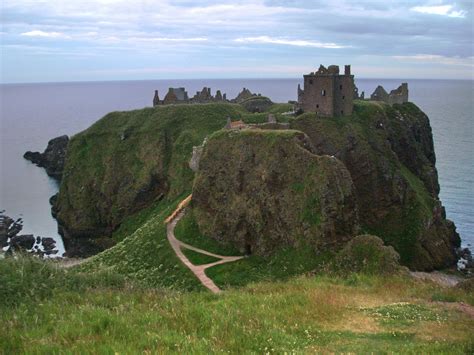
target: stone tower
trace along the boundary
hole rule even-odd
[[[153,106],[161,105],[160,104],[160,102],[158,90],[155,90],[155,94],[153,100]]]
[[[351,115],[353,111],[354,81],[354,77],[351,73],[350,65],[345,66],[344,74],[339,74],[339,67],[333,64],[327,68],[321,65],[317,71],[304,76],[304,87],[303,91],[298,85],[298,108],[306,112],[315,112],[322,116],[330,117]]]

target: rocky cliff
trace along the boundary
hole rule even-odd
[[[224,243],[229,243],[240,249],[242,253],[269,255],[283,248],[294,247],[299,248],[304,247],[318,251],[328,246],[341,245],[358,232],[358,218],[352,181],[349,172],[339,160],[326,156],[316,156],[306,135],[302,132],[289,130],[245,130],[241,131],[221,131],[211,136],[204,148],[193,188],[193,210],[202,233]]]
[[[428,118],[421,110],[411,103],[391,106],[381,103],[356,101],[354,114],[350,117],[332,118],[317,118],[311,114],[303,115],[291,122],[291,128],[300,130],[308,135],[317,153],[332,155],[341,160],[350,172],[355,188],[361,226],[364,231],[376,234],[400,253],[402,263],[414,269],[427,270],[446,267],[455,263],[456,259],[455,248],[459,246],[460,240],[453,223],[446,219],[444,210],[438,197],[439,189],[431,129]]]
[[[30,161],[40,167],[45,168],[48,175],[58,180],[61,180],[62,174],[64,168],[65,160],[69,138],[67,135],[64,135],[53,139],[49,141],[47,147],[43,153],[27,151],[24,155],[24,158]]]

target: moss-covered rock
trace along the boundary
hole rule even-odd
[[[348,117],[326,118],[318,117],[314,114],[304,114],[291,122],[291,128],[303,131],[308,135],[318,154],[333,155],[342,161],[350,172],[355,188],[362,230],[377,235],[387,244],[393,246],[401,256],[402,263],[413,269],[426,270],[446,267],[456,262],[455,248],[461,243],[453,223],[445,218],[444,210],[438,198],[439,189],[435,164],[435,156],[429,120],[424,113],[411,103],[391,106],[378,102],[355,101],[354,115]]]
[[[358,272],[368,274],[393,274],[400,271],[402,268],[399,262],[401,258],[392,246],[385,246],[383,240],[376,236],[370,235],[359,235],[348,242],[335,258],[334,264],[337,271],[345,273],[350,272]]]
[[[224,243],[229,243],[238,248],[243,252],[267,255],[283,248],[294,247],[302,247],[320,250],[328,246],[339,246],[348,240],[358,231],[358,220],[352,183],[348,171],[339,160],[326,156],[315,155],[306,135],[301,132],[288,130],[245,130],[241,131],[220,131],[211,136],[204,148],[200,163],[200,168],[195,178],[192,203],[195,216],[202,233]]]
[[[270,108],[273,104],[273,103],[269,98],[261,96],[254,96],[242,101],[240,104],[248,111],[254,113],[258,113],[265,112],[270,109]]]

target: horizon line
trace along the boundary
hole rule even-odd
[[[41,81],[25,82],[21,81],[17,82],[0,82],[0,85],[16,85],[39,84],[52,84],[97,83],[124,82],[134,82],[157,81],[183,81],[190,80],[188,81],[209,80],[303,80],[303,78],[291,77],[243,77],[241,78],[174,78],[152,79],[121,79],[99,80],[83,80],[61,81]],[[474,78],[461,79],[457,78],[414,78],[392,77],[361,77],[353,79],[372,80],[427,80],[450,81],[473,81]]]

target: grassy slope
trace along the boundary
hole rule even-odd
[[[250,352],[345,352],[460,353],[468,353],[474,349],[471,331],[474,326],[474,320],[457,309],[455,304],[436,303],[432,300],[447,299],[474,304],[473,295],[459,290],[444,290],[431,284],[419,282],[402,277],[384,277],[353,275],[345,279],[324,277],[301,277],[284,282],[263,282],[216,296],[209,293],[197,292],[182,293],[137,287],[110,276],[106,277],[92,273],[82,274],[36,265],[29,278],[24,272],[24,261],[0,261],[3,300],[18,298],[14,305],[0,304],[0,321],[4,326],[0,335],[0,353],[14,353],[31,352],[48,354],[57,352],[98,353],[177,352],[181,353]],[[36,293],[35,283],[43,284],[53,291],[46,294]],[[56,280],[69,280],[75,282],[50,284]],[[21,288],[10,285],[16,280],[23,284]],[[28,296],[20,297],[22,289]]]

